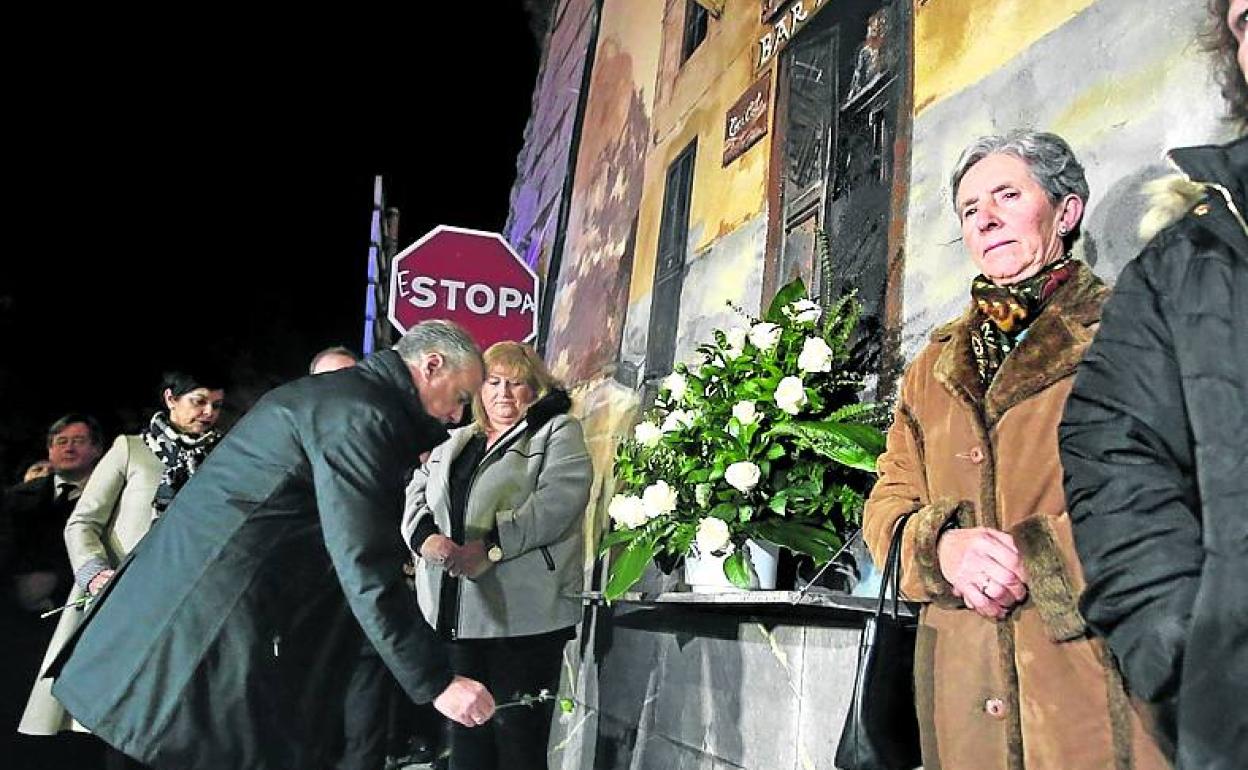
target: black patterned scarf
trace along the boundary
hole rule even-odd
[[[143,437],[146,444],[165,467],[159,486],[152,504],[158,516],[168,507],[174,496],[196,471],[207,455],[223,435],[213,429],[197,436],[181,432],[172,426],[164,412],[157,412],[153,416]]]
[[[1067,254],[1035,275],[1014,284],[999,287],[981,274],[972,281],[971,294],[978,313],[971,331],[972,350],[981,382],[986,386],[990,384],[1006,358],[1058,288],[1076,274],[1078,262]]]

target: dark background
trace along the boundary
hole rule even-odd
[[[225,372],[232,419],[271,386],[302,374],[314,352],[334,343],[361,348],[373,174],[385,175],[387,204],[401,209],[401,247],[440,223],[501,231],[538,65],[537,26],[519,0],[479,3],[420,3],[410,13],[385,13],[373,7],[259,19],[239,8],[237,17],[172,20],[148,16],[91,18],[17,20],[12,25],[6,115],[4,253],[0,266],[0,482],[12,484],[21,464],[43,453],[43,431],[53,419],[73,409],[94,413],[110,433],[137,429],[155,407],[160,371],[173,366]]]

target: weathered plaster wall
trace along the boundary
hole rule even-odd
[[[1193,42],[1194,31],[1203,17],[1204,0],[1180,0],[1143,6],[1135,0],[1035,3],[1024,0],[931,0],[918,6],[916,25],[916,104],[923,105],[915,116],[903,313],[903,352],[907,361],[918,351],[932,328],[962,310],[974,269],[962,246],[946,178],[962,148],[978,136],[1026,126],[1056,132],[1068,140],[1086,168],[1091,192],[1080,253],[1109,281],[1143,245],[1134,233],[1145,203],[1138,190],[1144,181],[1167,171],[1162,161],[1165,148],[1225,137],[1220,100],[1208,77],[1206,61]]]

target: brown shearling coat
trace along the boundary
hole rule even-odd
[[[1146,733],[1103,642],[1090,637],[1076,604],[1083,583],[1064,500],[1056,431],[1078,362],[1093,337],[1108,290],[1083,264],[1075,277],[1057,291],[985,392],[976,373],[969,339],[971,312],[937,329],[904,378],[895,418],[864,517],[865,538],[878,563],[886,553],[894,523],[903,513],[914,512],[903,531],[903,593],[923,604],[915,658],[915,688],[926,770],[971,768],[1023,770],[1099,770],[1169,766]],[[1030,579],[1028,599],[1001,622],[985,619],[963,605],[939,570],[935,549],[939,531],[952,516],[961,527],[992,527],[1013,535]]]

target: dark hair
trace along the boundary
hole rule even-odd
[[[358,363],[360,357],[347,347],[339,345],[335,345],[324,349],[318,352],[312,359],[309,365],[309,373],[315,373],[316,367],[320,360],[329,355],[338,355],[347,357]]]
[[[186,371],[175,370],[163,372],[159,394],[160,405],[164,406],[163,394],[165,390],[170,390],[174,398],[178,398],[198,388],[205,388],[211,390],[225,390],[225,377],[221,374],[216,372],[200,371],[193,374]]]
[[[57,435],[73,424],[80,423],[86,425],[91,436],[92,442],[97,446],[103,446],[104,436],[100,423],[92,416],[82,413],[68,413],[52,423],[47,432],[47,442],[49,447]]]
[[[1241,131],[1248,128],[1248,83],[1237,59],[1238,42],[1227,23],[1231,0],[1210,0],[1209,5],[1210,16],[1200,38],[1202,48],[1213,56],[1215,68],[1215,79],[1228,106],[1231,119],[1237,124]]]

